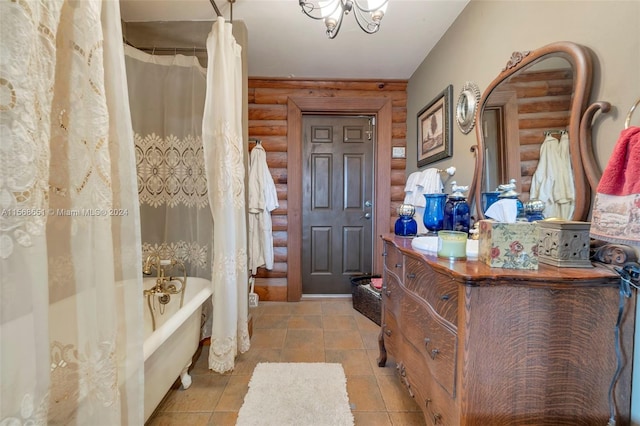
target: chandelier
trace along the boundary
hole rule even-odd
[[[379,30],[380,23],[386,11],[388,0],[299,0],[299,4],[303,13],[312,18],[318,20],[323,20],[327,28],[326,33],[331,40],[336,37],[341,27],[344,16],[353,11],[357,23],[363,31],[369,34],[373,34]]]

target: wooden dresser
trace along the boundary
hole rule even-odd
[[[493,268],[476,261],[452,262],[412,250],[411,239],[384,235],[384,284],[379,366],[384,367],[389,353],[394,360],[401,380],[423,411],[428,425],[479,425],[483,426],[516,425],[606,425],[610,415],[608,400],[610,385],[617,367],[615,329],[619,313],[620,295],[619,280],[616,274],[601,266],[590,268],[557,268],[541,264],[538,271],[513,270]],[[615,387],[616,425],[630,424],[631,377],[635,308],[635,291],[630,298],[623,298],[624,308],[620,331],[622,368]]]

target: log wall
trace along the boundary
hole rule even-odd
[[[338,81],[249,78],[248,87],[249,138],[260,139],[266,152],[267,162],[276,186],[279,202],[279,208],[272,212],[272,219],[274,243],[274,270],[259,268],[256,275],[256,291],[262,301],[286,301],[288,281],[288,210],[287,206],[288,176],[287,158],[288,146],[288,118],[287,105],[289,98],[315,98],[319,97],[348,98],[387,98],[391,100],[392,110],[392,137],[391,146],[396,147],[406,147],[406,91],[407,81],[338,80]],[[390,175],[390,214],[392,226],[396,215],[395,210],[404,198],[406,159],[393,159],[390,163],[390,170],[375,172]],[[250,142],[249,149],[256,145]]]
[[[500,85],[496,92],[514,92],[517,99],[519,154],[519,163],[522,200],[528,200],[532,178],[537,168],[540,156],[540,149],[547,130],[568,129],[570,120],[573,85],[573,74],[571,69],[536,71],[522,73],[510,78],[508,83]],[[569,135],[570,138],[578,138],[578,135]]]

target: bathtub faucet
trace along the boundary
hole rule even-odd
[[[143,274],[146,275],[151,275],[152,271],[152,268],[155,266],[157,270],[158,274],[159,277],[161,272],[160,263],[160,258],[158,254],[151,253],[153,254],[148,255],[144,263],[143,268]]]
[[[186,269],[184,264],[182,261],[174,259],[161,259],[158,254],[150,254],[145,260],[143,268],[143,274],[147,275],[151,275],[154,266],[158,274],[157,275],[156,285],[152,288],[144,291],[145,295],[150,294],[175,294],[182,293],[182,298],[184,295],[184,291],[186,284]],[[172,272],[175,267],[179,267],[182,273],[182,277],[170,276],[166,276],[165,268]],[[180,282],[180,287],[176,286],[175,282]]]

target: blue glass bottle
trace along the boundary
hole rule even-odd
[[[545,203],[542,201],[533,199],[524,203],[524,208],[526,217],[529,222],[544,220],[543,212],[545,208]]]
[[[408,237],[417,236],[417,223],[413,217],[415,213],[415,207],[410,204],[403,204],[398,207],[397,212],[399,216],[395,223],[394,229],[394,233],[399,236]]]
[[[437,234],[438,231],[443,229],[444,213],[444,209],[447,195],[443,193],[437,193],[433,194],[424,194],[426,201],[423,218],[423,223],[425,227],[430,233]]]
[[[452,187],[452,193],[448,198],[445,205],[443,229],[469,233],[470,224],[470,209],[463,192],[468,190],[468,186],[458,186],[455,180],[451,183]]]

